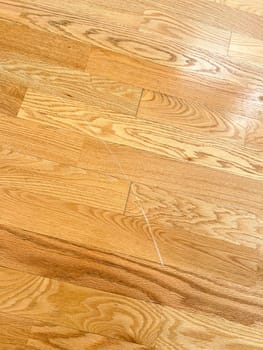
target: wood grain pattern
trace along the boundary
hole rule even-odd
[[[259,291],[253,288],[253,279],[255,285],[255,273],[249,277],[248,285],[235,277],[235,284],[230,282],[225,278],[219,279],[217,275],[213,273],[208,274],[199,268],[198,274],[190,269],[188,264],[188,271],[168,266],[163,267],[156,263],[119,254],[70,243],[66,241],[45,236],[29,231],[22,230],[14,227],[1,225],[0,237],[5,239],[0,248],[1,254],[1,265],[7,267],[32,273],[43,276],[77,284],[81,286],[99,289],[106,292],[115,293],[137,299],[186,310],[204,311],[212,315],[216,314],[226,319],[231,319],[237,322],[243,322],[242,315],[242,304],[249,299],[254,299]],[[230,310],[222,306],[227,302],[230,294],[236,297],[232,299]],[[14,252],[12,247],[18,243],[20,247],[19,254]],[[236,247],[240,254],[243,248]],[[198,296],[201,298],[198,303]],[[53,268],[49,268],[51,263]]]
[[[145,212],[152,223],[156,223],[159,228],[168,228],[181,235],[181,232],[185,232],[185,237],[189,236],[189,233],[200,234],[209,237],[214,237],[220,240],[224,240],[235,244],[239,244],[256,248],[262,242],[263,226],[263,222],[259,213],[253,211],[252,206],[246,210],[240,208],[237,204],[233,206],[232,203],[222,202],[220,198],[216,197],[210,199],[201,196],[187,195],[182,191],[174,192],[161,188],[139,184],[133,184],[134,191],[130,193],[126,211],[127,215],[140,216],[141,214],[135,196],[138,196],[142,202]]]
[[[205,50],[211,51],[225,55],[227,52],[230,35],[229,31],[224,30],[204,24],[200,22],[189,19],[180,15],[176,16],[174,13],[170,16],[159,11],[153,10],[145,10],[144,13],[143,20],[139,27],[139,30],[144,33],[154,34],[164,40],[170,40],[188,43],[193,47],[201,48]]]
[[[94,349],[103,350],[107,349],[112,350],[151,350],[150,348],[137,344],[119,340],[112,338],[84,332],[55,325],[45,324],[44,322],[32,326],[30,335],[27,342],[27,349],[32,350],[69,350],[76,348],[79,350],[92,350]]]
[[[247,0],[224,0],[226,5],[232,8],[233,8],[246,12],[258,15],[259,16],[263,16],[263,6],[261,1],[259,0],[253,0],[252,2]]]
[[[158,305],[150,304],[132,299],[91,289],[60,282],[46,278],[31,275],[3,268],[0,268],[0,276],[1,292],[0,296],[1,302],[0,310],[6,313],[17,314],[26,317],[33,318],[40,321],[51,322],[63,326],[67,326],[77,329],[115,338],[120,340],[127,341],[149,346],[155,342],[160,330],[160,311]],[[15,303],[9,303],[10,297],[12,297]]]
[[[218,318],[212,318],[206,315],[200,315],[169,308],[165,308],[163,312],[167,321],[163,330],[163,331],[157,341],[156,349],[166,349],[171,350],[175,348],[179,350],[183,350],[187,349],[191,350],[195,350],[197,345],[201,348],[207,349],[211,348],[217,350],[226,349],[259,350],[263,348],[262,341],[262,329],[260,326],[256,327],[252,327],[240,326],[232,322],[226,322],[222,324]]]
[[[256,124],[254,120],[230,113],[218,113],[206,107],[206,105],[200,104],[190,100],[186,100],[154,91],[144,89],[140,105],[137,116],[140,118],[155,121],[162,124],[171,125],[176,127],[206,135],[227,139],[228,142],[237,141],[244,145],[244,143],[247,127]]]
[[[229,49],[229,56],[233,59],[240,62],[248,62],[253,65],[258,65],[259,68],[262,68],[263,62],[263,41],[247,36],[243,35],[239,33],[232,33],[231,38]],[[263,16],[263,11],[262,14]]]
[[[99,140],[90,137],[85,139],[83,150],[79,163],[80,167],[97,170],[133,181],[162,187],[163,183],[167,189],[182,192],[195,196],[213,202],[217,197],[223,203],[233,209],[237,206],[246,210],[250,207],[261,216],[262,210],[262,198],[263,192],[262,183],[258,181],[215,170],[210,168],[208,172],[206,167],[197,166],[191,162],[185,163],[127,146],[112,143],[108,143],[106,148],[104,144]],[[109,157],[109,153],[108,146],[114,156]]]
[[[159,261],[152,243],[145,220],[140,220],[135,223],[133,219],[112,211],[76,204],[54,197],[48,196],[43,194],[39,195],[16,187],[10,187],[6,188],[1,188],[1,196],[2,200],[0,205],[1,211],[1,223],[12,225],[28,230],[34,231],[49,236],[64,239],[77,244],[81,244],[85,246],[92,246],[133,256],[137,256],[154,261]]]
[[[168,0],[157,2],[153,0],[144,0],[143,3],[148,8],[158,10],[171,16],[176,16],[180,15],[187,18],[197,21],[226,30],[231,30],[252,36],[259,39],[263,39],[262,28],[262,19],[254,13],[250,13],[247,11],[241,11],[237,7],[242,4],[242,0],[223,0],[213,1],[201,0],[197,2],[194,2],[190,0],[178,0],[175,5],[173,0]],[[258,8],[257,2],[261,0],[253,0],[253,2],[249,2],[251,8]],[[230,4],[236,3],[237,6],[226,6]]]
[[[194,66],[197,61],[186,58],[185,63],[179,64],[179,68],[167,67],[152,63],[146,63],[145,60],[136,59],[123,55],[98,48],[92,48],[87,68],[87,71],[96,74],[100,74],[110,79],[118,79],[118,81],[128,81],[132,84],[143,87],[150,90],[159,91],[166,94],[183,98],[189,97],[218,111],[226,111],[243,115],[245,110],[252,117],[257,117],[262,107],[261,94],[262,81],[260,82],[261,78],[256,77],[258,88],[248,88],[248,82],[246,77],[242,77],[246,68],[243,70],[233,63],[229,63],[230,65],[228,69],[220,68],[217,63],[210,65],[208,62],[209,67],[205,64],[204,70],[200,68],[200,74],[185,73],[184,65],[187,72],[189,64]],[[214,74],[221,71],[221,79],[216,79]],[[211,72],[211,80],[206,76]],[[205,77],[201,74],[203,70]],[[209,62],[212,58],[208,57]],[[213,89],[210,88],[212,83]]]
[[[133,2],[122,0],[0,0],[0,335],[0,350],[105,350],[263,350],[263,220],[263,89],[262,48],[263,37],[262,6],[261,1],[231,0],[140,0]]]
[[[38,157],[42,157],[46,159],[68,164],[74,164],[78,161],[80,153],[84,140],[83,136],[77,133],[73,133],[66,130],[46,126],[39,123],[34,123],[16,118],[11,118],[1,113],[0,116],[0,129],[1,137],[0,142],[1,146],[7,146],[10,148],[15,148],[22,153],[28,153]]]
[[[262,160],[257,157],[240,145],[237,146],[230,143],[225,147],[224,143],[220,143],[212,138],[190,133],[174,127],[152,123],[151,121],[145,121],[138,119],[134,120],[125,116],[108,116],[104,117],[101,113],[89,115],[88,111],[81,105],[69,103],[70,113],[70,117],[65,116],[64,110],[67,110],[67,101],[63,101],[63,108],[56,108],[59,102],[52,104],[52,97],[43,95],[35,98],[35,94],[29,90],[25,98],[18,116],[21,118],[34,121],[40,121],[49,126],[67,127],[92,137],[96,137],[103,142],[106,141],[128,146],[160,155],[181,161],[188,161],[195,164],[220,170],[234,174],[257,179],[262,179],[263,169],[262,164]],[[38,100],[43,100],[39,107]]]
[[[134,114],[137,110],[139,100],[141,93],[141,89],[132,87],[128,84],[118,82],[118,80],[111,80],[98,76],[91,75],[83,72],[56,65],[50,65],[40,60],[34,60],[30,57],[9,51],[0,51],[0,58],[2,74],[13,80],[26,86],[35,88],[41,91],[50,93],[74,100],[78,100],[97,107],[120,113]]]
[[[84,70],[87,63],[90,51],[90,46],[64,37],[29,29],[25,25],[21,25],[0,21],[0,32],[4,33],[0,39],[0,44],[1,50],[13,51],[19,54],[24,54],[30,57],[40,59],[52,63],[59,64],[66,67]]]
[[[0,113],[2,114],[6,114],[10,116],[16,116],[19,110],[24,97],[26,91],[26,87],[21,84],[15,84],[4,77],[3,77],[0,72]]]
[[[26,350],[26,345],[31,328],[32,324],[29,320],[24,318],[20,319],[14,316],[0,312],[0,338],[1,350]]]
[[[120,212],[124,210],[130,185],[128,181],[122,180],[98,173],[64,165],[54,162],[18,153],[11,150],[0,147],[0,187],[3,189],[19,188],[23,191],[27,191],[35,194],[41,196],[41,195],[53,197],[72,205],[88,205]]]

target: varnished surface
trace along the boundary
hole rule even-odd
[[[177,0],[139,0],[135,2],[94,0],[61,1],[57,0],[0,0],[0,294],[0,350],[107,350],[256,350],[263,349],[263,6],[261,0]]]

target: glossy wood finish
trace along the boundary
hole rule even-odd
[[[263,350],[263,50],[263,7],[261,1],[229,0],[161,0],[119,1],[91,0],[0,0],[0,323],[0,348],[4,350],[91,350],[95,349],[130,350]]]

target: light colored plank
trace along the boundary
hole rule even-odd
[[[20,118],[40,122],[45,125],[72,129],[76,131],[81,132],[91,137],[95,137],[104,142],[111,142],[168,157],[175,160],[184,161],[234,174],[256,179],[263,179],[263,173],[262,160],[252,152],[241,146],[230,143],[226,145],[224,141],[215,140],[211,137],[196,134],[173,127],[157,124],[153,122],[144,120],[133,119],[124,115],[116,116],[110,116],[99,113],[93,113],[89,115],[81,104],[72,106],[71,101],[63,101],[63,109],[55,108],[49,102],[53,98],[45,95],[40,96],[29,90],[28,90],[18,115]],[[70,116],[65,116],[64,111],[68,107],[70,110]],[[40,107],[38,101],[40,98],[43,101]]]
[[[195,1],[189,0],[177,0],[176,3],[172,0],[159,1],[157,2],[153,0],[143,0],[143,5],[148,9],[152,9],[157,10],[170,16],[178,16],[178,15],[212,26],[226,30],[231,30],[252,36],[259,39],[263,39],[262,26],[262,21],[260,17],[251,12],[252,13],[241,11],[233,6],[226,6],[232,3],[244,0],[228,0],[224,1],[204,0]],[[258,7],[257,2],[261,0],[252,1],[250,7]]]
[[[53,63],[72,68],[84,70],[87,64],[90,51],[90,46],[76,41],[46,32],[47,33],[37,30],[33,30],[23,25],[11,23],[7,23],[2,21],[0,23],[0,30],[3,34],[0,38],[0,46],[1,50],[7,50],[16,52],[18,54],[26,54],[33,59],[37,58],[49,63]]]
[[[38,323],[32,327],[30,336],[27,343],[27,350],[70,350],[74,349],[83,350],[92,350],[96,349],[101,350],[152,350],[149,348],[141,345],[112,338],[84,332],[60,326],[42,323]]]
[[[22,154],[0,146],[0,188],[5,189],[18,188],[23,191],[27,191],[40,196],[44,195],[52,197],[73,205],[88,205],[119,212],[123,212],[125,206],[130,184],[128,181],[122,180],[103,174],[64,165],[58,163],[27,155]]]
[[[249,13],[255,14],[259,16],[263,16],[263,5],[261,0],[252,0],[254,1],[246,0],[225,0],[225,5],[235,9]]]
[[[91,52],[87,68],[88,72],[101,75],[110,79],[115,79],[119,81],[125,82],[151,90],[158,91],[169,95],[187,99],[190,96],[192,100],[195,100],[206,105],[216,111],[230,112],[256,118],[262,109],[262,80],[257,71],[251,72],[254,77],[253,80],[247,79],[247,73],[243,74],[246,69],[234,64],[229,61],[229,66],[226,70],[226,62],[221,62],[222,69],[218,68],[220,62],[210,62],[214,58],[209,57],[207,63],[203,67],[194,60],[189,63],[189,59],[187,56],[184,61],[176,60],[179,66],[176,68],[163,66],[150,62],[148,62],[98,48],[93,48]],[[193,72],[189,73],[189,64],[192,65]],[[194,67],[197,63],[198,67]],[[199,70],[200,74],[196,74]]]
[[[37,276],[27,274],[4,268],[0,268],[0,283],[1,287],[0,300],[0,311],[7,313],[19,315],[41,321],[55,323],[55,324],[114,338],[124,341],[128,341],[148,346],[153,345],[159,333],[161,324],[161,311],[158,305],[147,303],[115,294],[111,294],[88,288],[85,288]],[[11,297],[13,302],[9,303]]]
[[[143,219],[139,221],[138,226],[134,226],[134,220],[119,213],[72,203],[42,194],[41,196],[18,188],[0,188],[2,200],[0,204],[1,212],[0,223],[19,227],[45,235],[65,240],[88,247],[93,247],[102,248],[114,252],[122,253],[128,255],[135,256],[153,261],[159,262],[154,246],[148,231],[148,227]]]
[[[229,49],[229,56],[234,60],[238,62],[246,62],[252,65],[255,65],[262,69],[263,63],[263,41],[247,36],[237,33],[233,32],[231,38]]]
[[[149,261],[125,256],[121,254],[107,252],[96,249],[86,248],[80,245],[75,245],[63,240],[54,239],[30,232],[15,228],[1,225],[0,237],[5,237],[0,248],[1,265],[11,268],[75,283],[79,285],[98,289],[146,301],[150,301],[187,311],[204,312],[212,316],[217,315],[225,319],[229,319],[242,324],[248,320],[243,316],[244,308],[249,301],[259,308],[248,311],[251,323],[261,314],[262,298],[258,290],[250,286],[235,283],[211,274],[202,274],[199,268],[198,273],[160,265]],[[14,248],[18,243],[21,249],[15,253]],[[27,259],[29,252],[31,258]],[[232,300],[228,296],[233,296]]]
[[[9,79],[28,87],[32,87],[36,89],[73,100],[79,100],[96,107],[98,109],[102,109],[134,115],[137,110],[139,101],[141,94],[141,88],[132,87],[126,83],[119,83],[118,81],[110,80],[100,76],[96,76],[76,70],[70,69],[56,65],[50,65],[37,59],[33,59],[28,56],[22,55],[8,51],[0,51],[0,59],[2,75]]]
[[[198,345],[199,349],[210,350],[226,350],[230,349],[237,350],[259,350],[263,349],[262,339],[263,335],[261,325],[255,325],[247,326],[232,322],[226,321],[223,322],[218,318],[191,312],[186,312],[173,309],[168,307],[163,309],[163,314],[166,322],[158,340],[157,339],[156,349],[161,350],[171,350],[175,349],[182,350],[196,350]]]
[[[256,123],[254,120],[230,113],[218,113],[206,107],[205,105],[196,103],[190,99],[183,99],[163,94],[156,91],[144,90],[137,116],[140,118],[154,121],[163,124],[173,126],[205,135],[212,136],[216,138],[225,138],[228,142],[237,141],[242,144],[244,144],[244,142],[247,126]]]
[[[144,10],[143,20],[139,28],[142,33],[155,34],[158,39],[183,43],[187,47],[198,48],[213,52],[219,53],[224,56],[227,52],[230,35],[230,31],[226,31],[216,27],[210,26],[201,22],[195,21],[174,13],[170,16],[166,13],[155,10]]]
[[[126,211],[126,215],[140,216],[141,212],[139,211],[136,196],[141,200],[145,212],[150,221],[158,225],[161,229],[166,227],[174,230],[176,237],[176,232],[183,233],[187,236],[189,232],[219,239],[227,241],[237,245],[250,246],[256,248],[258,244],[262,243],[263,235],[263,221],[260,214],[253,212],[252,206],[245,209],[239,208],[238,203],[231,202],[227,203],[222,202],[220,198],[216,196],[207,200],[201,192],[197,197],[185,194],[184,190],[173,192],[165,188],[161,188],[139,184],[133,184],[133,189],[130,193]]]
[[[67,164],[74,164],[78,161],[82,147],[84,139],[82,135],[70,131],[47,126],[39,123],[24,120],[16,118],[11,118],[1,114],[0,115],[0,132],[1,136],[0,141],[0,146],[7,146],[12,149],[13,148],[17,149],[19,152],[33,155],[37,157],[43,158]]]
[[[235,210],[236,206],[244,209],[253,208],[253,212],[262,213],[262,199],[263,193],[262,182],[214,170],[214,169],[197,166],[189,162],[181,162],[130,147],[109,143],[105,146],[101,141],[90,137],[85,140],[82,156],[79,163],[81,167],[97,170],[133,181],[163,187],[182,192],[182,188],[185,194],[213,202],[217,198],[228,207]]]

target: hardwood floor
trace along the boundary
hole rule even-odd
[[[0,350],[107,350],[263,350],[263,4],[261,0],[161,0],[113,1],[97,0],[0,0],[0,314]]]

